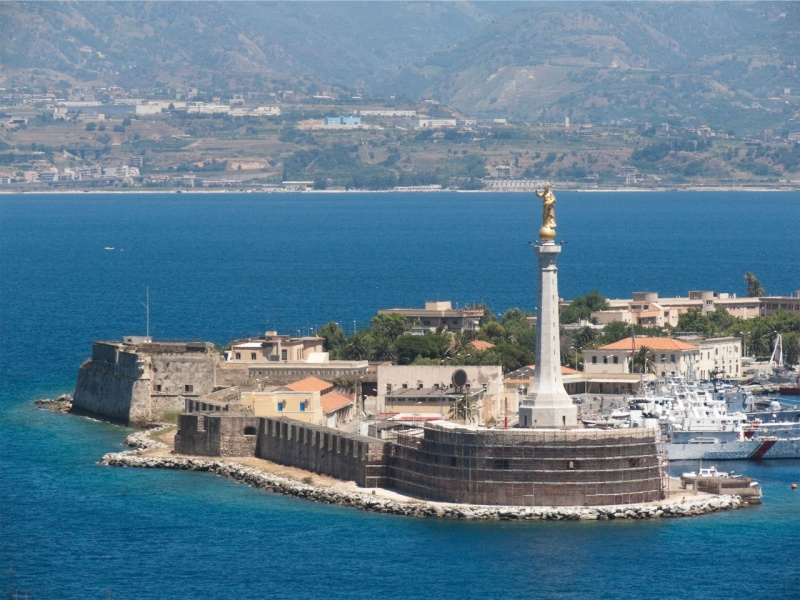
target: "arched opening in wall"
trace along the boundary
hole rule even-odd
[[[257,431],[256,427],[250,426],[244,428],[244,435],[247,436],[253,436],[257,435]]]

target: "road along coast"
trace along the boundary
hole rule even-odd
[[[679,498],[637,505],[619,505],[592,507],[529,507],[469,505],[424,501],[381,489],[365,490],[349,482],[339,482],[308,472],[294,471],[308,476],[298,479],[278,473],[285,470],[279,465],[258,459],[241,459],[249,464],[226,459],[209,459],[175,455],[171,453],[169,444],[159,440],[159,430],[148,430],[131,434],[124,442],[135,450],[105,454],[99,463],[110,466],[172,469],[213,473],[261,489],[303,499],[373,512],[405,516],[468,520],[617,520],[688,517],[749,506],[737,495],[687,494]],[[168,428],[161,428],[162,434]]]

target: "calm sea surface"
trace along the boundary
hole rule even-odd
[[[298,333],[335,319],[345,328],[363,327],[380,307],[419,306],[429,299],[487,303],[498,313],[512,307],[535,310],[534,255],[526,242],[536,239],[541,205],[531,194],[228,195],[222,194],[0,196],[0,596],[9,591],[9,567],[14,567],[14,584],[34,598],[437,598],[800,598],[800,494],[788,485],[800,479],[800,460],[725,464],[724,469],[746,472],[764,484],[763,507],[692,519],[621,523],[458,523],[381,516],[285,498],[203,474],[97,467],[104,452],[120,450],[126,429],[86,419],[34,410],[32,399],[72,391],[78,366],[91,353],[91,341],[144,333],[145,287],[150,287],[151,333],[158,339],[199,339],[220,342],[270,329]],[[753,270],[771,294],[786,294],[800,288],[800,197],[791,193],[562,193],[557,194],[558,238],[566,241],[559,263],[561,296],[570,297],[596,289],[614,298],[644,289],[677,296],[697,288],[743,293],[742,273]]]

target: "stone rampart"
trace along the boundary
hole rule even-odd
[[[277,419],[262,417],[260,422],[256,456],[267,460],[348,481],[355,481],[360,487],[385,487],[385,465],[386,443],[377,439],[346,433],[333,429],[284,418]]]
[[[473,504],[533,506],[587,506],[651,502],[663,498],[664,480],[654,432],[648,429],[616,430],[505,430],[451,427],[427,425],[422,439],[403,436],[390,446],[387,465],[389,486],[425,499]]]
[[[175,438],[175,453],[182,454],[204,456],[255,456],[259,424],[259,418],[249,414],[216,412],[214,413],[199,413],[183,414],[179,416],[179,428]]]
[[[92,358],[80,367],[74,396],[73,411],[92,414],[127,424],[141,426],[162,420],[168,413],[183,411],[186,398],[198,397],[214,390],[214,372],[218,357],[211,344],[199,343],[142,344],[138,345],[112,342],[94,342]]]

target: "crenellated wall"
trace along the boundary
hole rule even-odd
[[[393,489],[427,500],[483,505],[540,506],[592,506],[645,503],[665,498],[665,470],[658,452],[655,431],[650,429],[608,430],[575,429],[565,430],[493,429],[426,423],[423,438],[401,436],[396,444],[285,418],[273,418],[234,414],[222,411],[181,415],[175,442],[175,453],[214,456],[252,456],[347,481],[355,481],[360,487],[381,487]]]
[[[179,416],[179,428],[175,438],[175,452],[179,454],[210,456],[255,456],[259,419],[251,414],[217,412],[215,413],[197,413],[183,414]]]
[[[386,443],[376,439],[347,433],[333,429],[284,418],[277,419],[262,417],[260,422],[256,456],[267,460],[348,481],[354,481],[361,487],[385,487],[385,465]]]

